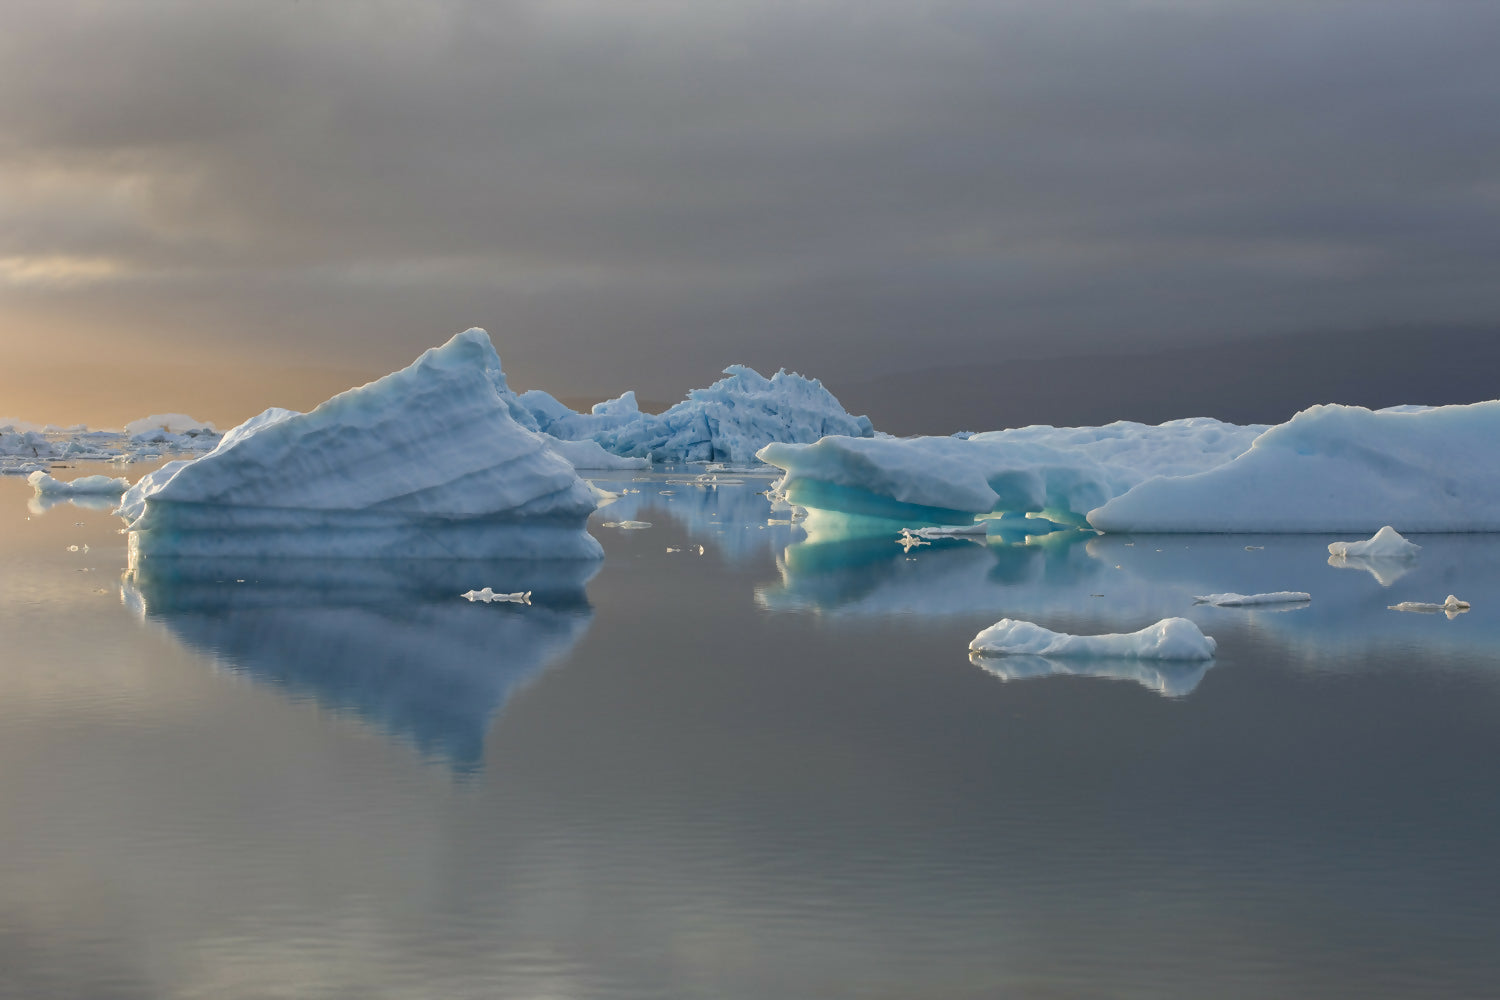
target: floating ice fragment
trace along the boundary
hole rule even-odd
[[[1165,660],[1204,660],[1213,658],[1216,647],[1215,640],[1203,634],[1195,624],[1183,618],[1167,618],[1131,634],[1076,635],[1054,632],[1029,621],[1004,619],[977,634],[969,646],[970,651],[988,656],[1000,656],[1017,654],[1061,658],[1090,657]]]
[[[929,539],[962,536],[986,535],[989,526],[986,521],[980,520],[969,524],[946,525],[921,527],[913,529],[903,529],[903,533],[909,533],[925,539]]]
[[[471,590],[461,595],[472,603],[477,601],[486,603],[501,602],[516,603],[530,605],[532,593],[531,591],[508,593],[496,593],[490,586],[477,591]]]
[[[1382,527],[1369,539],[1361,541],[1339,541],[1328,544],[1328,551],[1332,556],[1343,557],[1357,556],[1371,558],[1414,558],[1422,547],[1408,541],[1391,526],[1387,525]]]
[[[1225,593],[1194,596],[1195,603],[1224,607],[1234,607],[1273,604],[1300,603],[1310,602],[1310,594],[1303,592],[1270,592],[1248,595],[1233,593]]]
[[[38,496],[120,496],[131,486],[125,478],[113,478],[100,475],[85,476],[69,481],[58,480],[44,471],[34,471],[26,478]]]
[[[625,520],[623,521],[608,521],[602,523],[602,527],[611,528],[618,528],[624,530],[637,530],[653,527],[650,522],[635,520]]]
[[[1459,600],[1456,596],[1449,594],[1442,604],[1437,604],[1417,602],[1403,602],[1389,606],[1389,609],[1405,612],[1430,613],[1445,613],[1451,619],[1460,613],[1470,610],[1470,602]]]

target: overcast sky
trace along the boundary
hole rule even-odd
[[[173,402],[165,387],[196,378],[235,420],[267,404],[312,405],[326,383],[385,372],[470,324],[490,329],[514,384],[580,397],[637,388],[645,399],[675,400],[731,362],[798,369],[838,383],[972,356],[992,361],[1266,333],[1432,323],[1493,323],[1500,313],[1500,5],[1482,0],[952,0],[706,0],[97,2],[0,0],[0,416],[101,420],[99,400],[142,393],[141,412]]]

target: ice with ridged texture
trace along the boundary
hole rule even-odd
[[[571,463],[576,470],[641,470],[650,468],[650,463],[647,459],[615,455],[605,450],[592,439],[565,440],[544,434],[548,447]]]
[[[1094,635],[1077,635],[1055,632],[1029,621],[1004,619],[978,633],[970,643],[969,651],[987,656],[1023,655],[1057,658],[1117,658],[1163,660],[1204,660],[1212,658],[1216,649],[1215,640],[1203,634],[1193,622],[1183,618],[1168,618],[1133,633]]]
[[[758,458],[787,472],[782,486],[792,503],[851,517],[882,519],[907,524],[968,524],[976,515],[999,512],[1044,513],[1068,523],[1080,523],[1087,512],[1154,475],[1180,476],[1222,464],[1245,450],[1264,428],[1229,424],[1207,418],[1189,418],[1154,426],[1121,421],[1101,427],[1067,428],[1036,426],[957,437],[879,438],[872,439],[828,438],[809,445],[774,443],[760,450]]]
[[[135,557],[233,555],[310,557],[597,558],[603,551],[583,527],[596,499],[569,462],[552,450],[542,436],[517,421],[516,412],[531,420],[508,388],[497,356],[486,332],[474,328],[423,354],[410,367],[334,397],[307,414],[272,409],[228,432],[212,452],[144,479],[122,499],[121,513],[130,519],[130,546]]]
[[[74,496],[89,496],[98,497],[119,496],[131,487],[127,479],[100,475],[83,476],[70,481],[58,480],[46,472],[38,471],[30,474],[27,479],[37,495],[65,497]]]
[[[1260,435],[1249,449],[1232,461],[1193,476],[1147,480],[1088,514],[1090,525],[1108,532],[1287,532],[1370,531],[1392,523],[1414,532],[1463,532],[1500,531],[1500,404],[1499,400],[1465,405],[1383,411],[1331,404],[1311,407]]]
[[[710,386],[690,391],[687,399],[659,414],[640,412],[633,391],[596,405],[590,414],[573,413],[548,394],[535,391],[522,394],[518,401],[529,408],[540,429],[562,439],[593,439],[609,453],[659,462],[724,462],[736,465],[754,464],[757,451],[772,441],[810,443],[830,435],[868,438],[875,432],[868,417],[850,415],[820,381],[782,370],[768,379],[747,366],[733,365],[724,370],[727,377]]]
[[[1296,604],[1311,602],[1311,595],[1305,592],[1295,592],[1281,591],[1246,595],[1237,593],[1221,593],[1195,596],[1194,601],[1201,604],[1207,604],[1219,607],[1243,607],[1263,605]]]
[[[1422,547],[1407,540],[1390,525],[1382,526],[1370,539],[1359,541],[1338,541],[1329,544],[1327,548],[1331,556],[1340,557],[1361,557],[1371,559],[1406,559],[1415,558]]]

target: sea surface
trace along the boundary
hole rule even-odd
[[[1050,536],[1017,546],[948,541],[905,550],[891,539],[812,544],[764,495],[769,477],[722,473],[706,486],[694,468],[599,481],[624,495],[590,522],[608,557],[594,566],[277,562],[126,569],[126,540],[108,509],[33,505],[24,480],[0,478],[0,998],[59,998],[1047,998],[1488,997],[1500,990],[1500,537],[1414,536],[1425,547],[1414,563],[1329,565],[1326,536]],[[1076,632],[1131,631],[1172,614],[1191,618],[1219,642],[1211,664],[970,659],[968,640],[1003,616]],[[1227,609],[1192,604],[1196,593],[1310,591],[1307,607]],[[1453,618],[1387,610],[1400,601],[1439,601],[1452,592],[1474,608]],[[477,587],[533,591],[533,604],[473,604],[458,595]]]

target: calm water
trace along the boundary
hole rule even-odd
[[[1414,566],[1330,567],[1324,537],[1108,538],[1008,548],[952,542],[903,551],[888,541],[810,546],[768,509],[761,478],[707,492],[669,475],[603,484],[638,489],[593,519],[609,558],[587,571],[499,564],[172,566],[123,583],[124,541],[109,513],[66,504],[31,512],[25,482],[0,478],[0,995],[90,998],[1482,997],[1500,990],[1500,539],[1433,535]],[[1132,630],[1170,613],[1192,617],[1221,644],[1214,664],[1152,670],[1107,663],[969,662],[968,639],[1006,614],[1073,631]],[[1286,611],[1192,608],[1193,593],[1307,589],[1312,606]],[[1451,591],[1475,606],[1457,619],[1386,611],[1399,600],[1441,601]],[[455,595],[480,586],[537,591],[533,607],[472,605]],[[653,522],[643,531],[601,527],[630,517]]]

